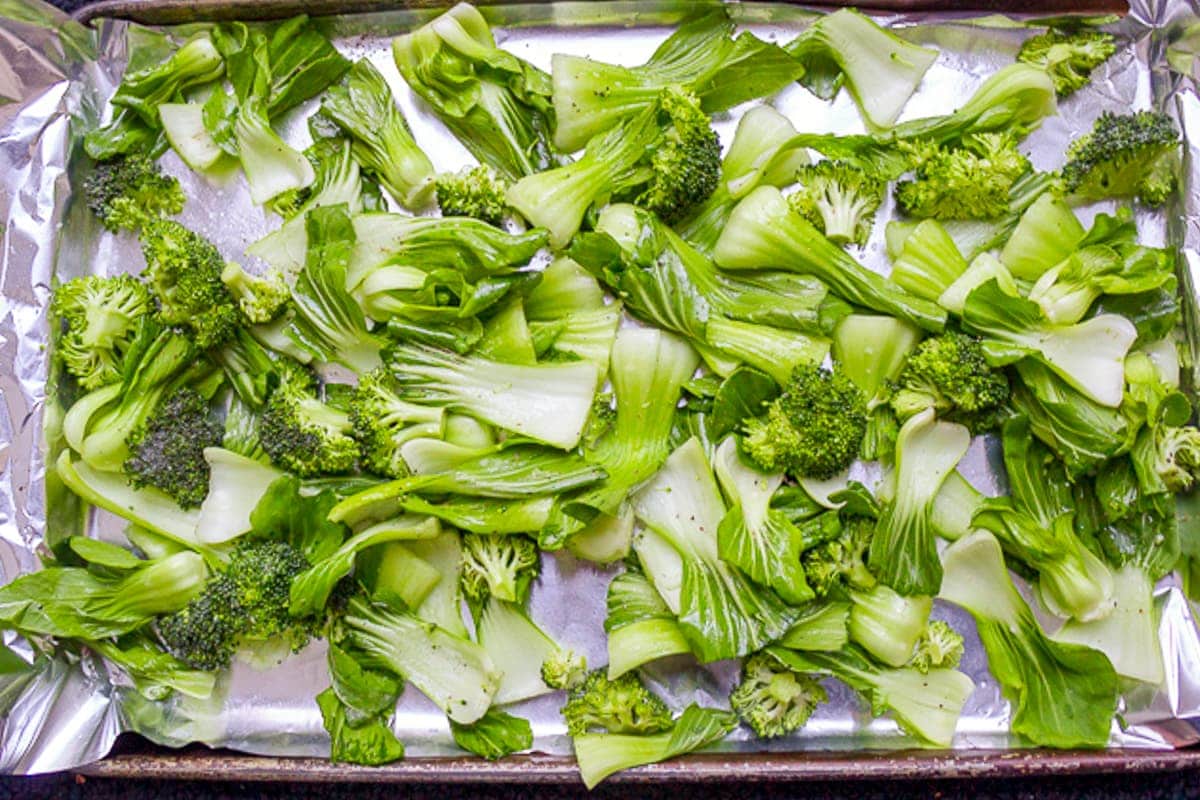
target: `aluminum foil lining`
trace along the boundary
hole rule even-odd
[[[53,283],[83,274],[139,269],[141,260],[132,237],[107,234],[72,195],[87,167],[80,136],[100,119],[127,63],[128,42],[169,33],[106,20],[87,30],[39,0],[11,0],[0,5],[0,386],[0,582],[39,568],[38,552],[50,541],[79,532],[120,541],[122,522],[94,510],[85,516],[45,469],[59,409],[46,384],[47,304]],[[121,731],[135,731],[167,746],[198,742],[267,756],[325,756],[329,745],[313,697],[328,685],[323,645],[318,642],[269,670],[237,662],[209,702],[177,697],[161,704],[146,701],[95,659],[35,658],[27,643],[10,636],[7,644],[31,662],[26,670],[0,676],[0,772],[37,773],[76,767],[104,757]],[[1036,167],[1059,167],[1064,141],[1087,130],[1098,111],[1161,106],[1177,118],[1187,140],[1183,198],[1165,213],[1138,212],[1138,226],[1147,242],[1180,247],[1191,365],[1200,365],[1200,321],[1196,306],[1200,274],[1200,149],[1200,0],[1133,0],[1129,16],[1108,26],[1120,39],[1119,51],[1026,142]],[[640,64],[666,35],[686,4],[643,2],[558,3],[497,8],[490,11],[502,45],[544,69],[555,51],[583,54],[618,63]],[[1163,687],[1137,687],[1126,694],[1109,742],[1118,747],[1175,748],[1200,741],[1190,719],[1200,719],[1200,640],[1194,612],[1172,576],[1155,590],[1167,679]],[[1028,29],[1008,18],[929,13],[879,18],[942,54],[904,111],[905,119],[943,113],[957,107],[990,74],[1012,60]],[[368,56],[386,75],[419,142],[439,169],[451,171],[471,162],[467,153],[409,91],[390,60],[389,38],[428,18],[431,12],[398,11],[331,18],[324,22],[339,49],[352,58]],[[603,599],[610,573],[565,555],[549,556],[532,601],[532,615],[550,634],[604,664]],[[873,720],[850,691],[831,681],[830,699],[798,735],[767,743],[739,731],[717,748],[733,752],[914,747],[889,719]],[[206,184],[169,152],[163,162],[192,198],[181,220],[211,236],[226,258],[234,259],[273,226],[237,178],[221,185]],[[1021,747],[1008,733],[1009,707],[989,673],[969,615],[940,603],[934,612],[965,633],[968,643],[963,667],[978,684],[960,719],[955,749]],[[722,704],[738,673],[732,661],[700,668],[680,660],[650,665],[648,675],[672,705]],[[393,725],[411,756],[455,755],[444,716],[411,688],[402,696]],[[828,104],[795,85],[771,101],[802,130],[862,132],[859,114],[845,91]],[[782,4],[746,3],[731,7],[744,25],[767,39],[784,42],[813,20],[813,13]],[[569,755],[571,746],[557,712],[560,698],[548,695],[512,709],[532,722],[537,752]],[[993,495],[1004,489],[997,446],[977,439],[960,468],[978,488]],[[311,103],[286,117],[281,129],[292,145],[304,146]],[[887,269],[881,224],[863,256],[872,268]],[[729,143],[740,108],[717,122],[723,142]]]

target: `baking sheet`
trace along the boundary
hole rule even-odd
[[[47,449],[55,447],[56,402],[45,391],[46,305],[52,283],[89,272],[136,271],[142,262],[133,238],[108,235],[70,192],[87,171],[78,138],[98,120],[125,67],[129,35],[154,37],[155,32],[104,19],[87,31],[36,0],[7,0],[0,7],[0,121],[0,310],[0,392],[0,582],[37,567],[40,547],[81,530],[79,507],[45,472]],[[329,746],[313,697],[328,685],[323,644],[317,642],[271,671],[238,664],[222,680],[212,702],[180,698],[152,705],[94,659],[40,659],[23,672],[0,676],[0,771],[29,774],[72,767],[102,758],[121,731],[135,731],[169,746],[196,741],[262,755],[324,757]],[[1200,104],[1196,92],[1200,10],[1191,3],[1134,0],[1129,16],[1110,27],[1121,39],[1118,52],[1026,142],[1036,167],[1056,168],[1064,140],[1088,129],[1097,111],[1159,105],[1177,116],[1188,140],[1186,184],[1200,186],[1194,142],[1200,142]],[[640,64],[668,34],[680,3],[600,2],[508,6],[490,10],[501,45],[545,69],[553,52],[571,52],[619,63]],[[1169,679],[1161,692],[1138,688],[1123,699],[1124,729],[1113,723],[1112,747],[1173,748],[1197,742],[1196,728],[1178,721],[1200,716],[1200,637],[1188,603],[1171,577],[1157,587],[1162,643]],[[1011,61],[1028,31],[1003,18],[947,13],[879,18],[943,53],[905,109],[904,119],[952,110],[995,70]],[[391,83],[417,140],[441,171],[472,163],[466,152],[418,102],[397,74],[388,47],[392,36],[432,16],[430,12],[390,11],[328,19],[328,32],[347,57],[370,57]],[[530,608],[534,619],[556,638],[586,653],[591,664],[604,663],[603,599],[610,572],[558,553],[548,558]],[[739,730],[716,749],[737,752],[897,748],[917,745],[888,720],[872,720],[848,689],[830,682],[831,698],[798,735],[764,743]],[[251,204],[240,177],[218,187],[206,183],[168,153],[163,163],[193,198],[180,220],[211,236],[225,257],[238,260],[246,246],[277,225]],[[934,615],[949,619],[969,640],[963,667],[978,683],[960,722],[954,748],[1009,748],[1008,706],[990,676],[968,615],[940,604]],[[681,660],[651,665],[647,673],[676,709],[691,701],[721,705],[738,673],[734,662],[700,668]],[[1152,244],[1179,243],[1184,251],[1184,296],[1194,300],[1200,260],[1196,199],[1189,190],[1178,209],[1137,215],[1142,238]],[[456,755],[443,714],[411,688],[402,698],[393,725],[411,757]],[[772,102],[801,129],[846,133],[863,131],[856,108],[844,92],[830,105],[794,85]],[[810,12],[791,6],[749,3],[732,7],[746,26],[767,39],[786,41],[814,18]],[[536,752],[556,755],[571,753],[553,695],[513,707],[533,724]],[[1002,492],[997,448],[977,439],[960,469],[980,490]],[[123,522],[94,511],[82,523],[89,534],[120,542]],[[280,129],[294,146],[307,144],[304,120],[312,102],[285,118]],[[862,259],[876,269],[887,269],[880,224]],[[729,144],[739,109],[716,123],[723,142]],[[1196,303],[1188,303],[1188,335],[1196,353]],[[30,657],[28,645],[14,639],[15,650]]]

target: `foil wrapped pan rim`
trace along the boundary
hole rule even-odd
[[[37,568],[46,530],[78,510],[46,472],[46,430],[55,426],[53,397],[45,388],[47,326],[45,311],[53,281],[118,262],[130,249],[100,235],[70,193],[84,168],[77,154],[80,134],[103,115],[104,102],[118,83],[126,61],[126,23],[99,19],[90,30],[37,0],[16,0],[0,9],[0,114],[0,347],[4,352],[0,383],[0,583]],[[0,675],[0,772],[37,773],[77,767],[103,758],[121,731],[134,731],[173,747],[194,741],[270,756],[322,756],[329,746],[311,698],[323,686],[324,650],[318,643],[286,663],[290,689],[305,686],[302,702],[277,687],[278,673],[236,668],[223,682],[226,704],[218,710],[177,702],[151,707],[95,658],[42,657],[17,674]],[[1183,285],[1189,339],[1195,354],[1200,337],[1195,276],[1200,275],[1200,216],[1191,187],[1200,186],[1198,61],[1169,63],[1200,30],[1199,1],[1133,0],[1129,15],[1111,27],[1126,46],[1094,83],[1096,101],[1123,107],[1152,104],[1171,110],[1184,130],[1187,150],[1184,199],[1176,217],[1144,220],[1152,235],[1179,245],[1184,257]],[[1110,745],[1116,748],[1175,749],[1200,740],[1188,719],[1200,716],[1200,639],[1193,610],[1172,577],[1156,589],[1169,679],[1164,689],[1126,709],[1126,728],[1115,725]],[[679,18],[680,1],[506,5],[489,7],[507,47],[534,61],[547,44],[580,50],[599,23],[624,10],[625,27],[607,26],[609,60],[621,60],[610,51],[652,47],[656,25]],[[930,77],[905,114],[931,113],[928,94],[963,92],[1011,56],[1020,27],[1008,18],[949,12],[904,12],[878,18],[936,42],[953,64]],[[733,764],[764,759],[795,763],[801,753],[912,747],[890,721],[870,722],[847,691],[834,692],[834,700],[805,736],[765,744],[737,734],[697,763]],[[387,33],[435,13],[426,8],[330,18],[327,24],[345,53],[372,57],[385,70]],[[981,748],[1014,747],[1007,734],[1007,707],[992,682],[967,706],[953,758],[974,759]],[[428,756],[453,756],[443,719],[410,690],[403,699],[395,725],[419,764]],[[737,671],[732,664],[680,675],[651,670],[651,678],[676,706],[686,697],[720,704]],[[768,37],[803,26],[817,12],[785,4],[745,3],[732,6],[740,19]],[[535,752],[561,756],[571,752],[551,697],[520,707],[535,725]],[[607,574],[568,559],[551,559],[547,585],[602,588]],[[533,614],[553,634],[594,635],[599,619],[574,624],[554,615],[551,596]],[[392,83],[419,138],[437,130],[395,77]],[[829,110],[835,125],[855,125],[856,113],[844,97]],[[994,467],[982,446],[972,456],[983,481]],[[28,644],[9,635],[9,646],[32,661]],[[441,142],[446,160],[463,157],[456,143]],[[105,522],[93,513],[88,531],[105,536]],[[972,674],[986,678],[976,643]],[[1078,121],[1065,113],[1060,124],[1069,131]],[[217,217],[206,207],[196,227]],[[982,62],[965,57],[983,49]]]

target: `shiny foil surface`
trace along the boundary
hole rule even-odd
[[[61,447],[57,430],[62,408],[49,381],[47,301],[55,283],[85,273],[139,272],[143,262],[133,236],[108,234],[81,203],[77,188],[90,167],[80,145],[83,133],[103,118],[135,40],[153,48],[167,35],[196,29],[145,28],[103,19],[87,29],[37,0],[0,0],[0,408],[0,584],[39,567],[39,554],[47,545],[77,532],[121,542],[124,522],[104,512],[86,512],[46,468]],[[236,662],[208,702],[175,696],[164,703],[149,703],[97,658],[34,657],[29,644],[10,634],[8,644],[33,663],[26,669],[0,674],[0,772],[38,773],[75,767],[104,757],[121,731],[135,731],[166,745],[200,742],[250,753],[280,756],[326,756],[330,745],[313,697],[329,685],[322,642],[269,668]],[[1187,335],[1193,371],[1200,365],[1200,324],[1196,293],[1200,285],[1200,119],[1200,1],[1133,0],[1130,14],[1105,26],[1119,37],[1119,50],[1022,145],[1038,169],[1057,169],[1068,140],[1088,130],[1099,111],[1159,107],[1176,117],[1186,137],[1184,189],[1164,212],[1138,211],[1137,221],[1144,243],[1179,247]],[[641,64],[668,33],[686,4],[643,2],[555,3],[489,9],[501,45],[545,70],[556,51],[625,64]],[[1136,686],[1124,695],[1109,744],[1122,747],[1176,748],[1200,741],[1189,720],[1200,717],[1200,641],[1194,612],[1172,575],[1155,591],[1167,678],[1163,687]],[[960,105],[988,75],[1013,60],[1022,40],[1036,31],[1001,16],[925,13],[878,18],[915,42],[941,51],[901,119],[945,113]],[[429,18],[433,12],[398,10],[322,20],[337,47],[350,58],[369,57],[387,77],[421,147],[441,171],[472,163],[464,149],[406,87],[391,60],[390,39]],[[562,554],[548,554],[531,602],[531,615],[552,637],[586,654],[592,665],[605,663],[604,595],[611,572]],[[716,749],[733,752],[905,748],[917,745],[888,719],[874,720],[851,691],[830,680],[830,699],[798,734],[766,743],[740,729]],[[280,223],[252,203],[240,175],[219,186],[205,182],[169,152],[161,163],[181,180],[190,200],[179,220],[212,238],[225,257],[247,263],[243,249]],[[1019,747],[1008,733],[1009,706],[991,677],[969,615],[939,602],[934,613],[964,633],[968,644],[962,667],[978,684],[959,721],[955,749]],[[721,706],[738,675],[735,661],[700,667],[683,660],[653,663],[645,672],[677,710],[692,701]],[[402,697],[393,723],[410,756],[456,755],[444,715],[411,687]],[[802,131],[863,132],[858,111],[845,91],[829,104],[796,85],[770,101]],[[782,4],[746,3],[730,7],[742,24],[768,40],[786,42],[815,18],[813,12]],[[511,708],[533,724],[536,752],[565,755],[572,751],[557,709],[562,698],[551,694]],[[959,469],[987,495],[1005,491],[998,443],[977,438]],[[312,101],[286,116],[277,127],[293,146],[308,144],[304,119],[316,107]],[[860,258],[872,268],[887,270],[882,223]],[[742,109],[717,120],[723,143],[728,144]],[[1099,204],[1079,211],[1083,222],[1112,205]]]

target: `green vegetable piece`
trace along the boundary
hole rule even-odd
[[[509,184],[487,166],[481,165],[454,173],[443,173],[436,177],[436,198],[443,217],[470,217],[498,226],[502,224],[507,214],[507,206],[504,198]]]
[[[145,626],[160,614],[170,614],[185,606],[203,589],[207,571],[203,557],[195,553],[183,552],[152,561],[143,561],[140,566],[118,577],[101,577],[83,567],[50,567],[20,576],[0,589],[0,626],[23,634],[96,640],[119,636]]]
[[[164,174],[152,159],[142,154],[133,154],[100,162],[84,181],[83,189],[89,208],[112,233],[121,230],[137,231],[149,220],[179,214],[183,209],[186,199],[177,179]]]
[[[302,477],[349,472],[355,464],[359,449],[358,444],[350,436],[352,425],[348,414],[318,399],[315,392],[315,378],[303,367],[290,365],[279,373],[280,381],[262,412],[259,429],[263,448],[277,465]]]
[[[401,759],[404,755],[404,748],[384,719],[374,717],[358,727],[348,725],[345,708],[340,702],[332,689],[327,689],[318,695],[316,700],[322,714],[323,725],[331,738],[330,760],[334,763],[346,763],[377,766]]]
[[[341,83],[326,92],[321,107],[322,113],[334,121],[351,140],[354,158],[402,205],[411,209],[419,209],[426,203],[433,188],[434,174],[432,164],[415,142],[383,76],[365,57],[356,62],[349,70]]]
[[[490,706],[501,677],[482,647],[466,639],[454,635],[435,625],[421,620],[410,613],[390,611],[357,598],[350,601],[343,619],[351,643],[383,667],[405,678],[447,714],[452,721],[468,725],[481,718]]]
[[[952,669],[936,669],[923,673],[911,667],[894,668],[880,667],[852,644],[837,652],[802,652],[773,647],[766,652],[788,668],[796,672],[833,676],[847,684],[869,702],[872,713],[877,716],[889,711],[902,729],[920,739],[936,746],[948,747],[952,741],[962,708],[974,689],[974,683],[967,675]]]
[[[456,745],[467,751],[490,761],[495,761],[508,755],[530,749],[533,743],[532,727],[527,720],[514,716],[502,710],[492,708],[482,718],[469,725],[462,724],[450,721],[451,733]]]
[[[902,427],[897,438],[894,499],[883,507],[871,545],[868,563],[881,582],[905,597],[933,595],[937,592],[941,581],[942,566],[938,558],[932,519],[932,509],[941,486],[965,453],[970,443],[970,433],[961,425],[936,420],[930,409],[910,418]]]
[[[872,129],[891,128],[937,56],[937,51],[912,44],[883,28],[871,19],[853,9],[843,9],[821,17],[806,31],[786,48],[808,67],[814,58],[827,59],[837,66],[867,125]]]
[[[181,100],[184,89],[218,79],[224,70],[222,58],[208,35],[200,35],[187,42],[164,61],[125,74],[119,87],[111,99],[114,111],[112,120],[104,126],[88,132],[84,138],[85,149],[94,160],[105,160],[118,156],[145,152],[159,147],[158,131],[160,126],[157,108],[164,103]]]
[[[695,751],[721,740],[737,726],[737,718],[732,712],[703,708],[692,704],[685,709],[670,732],[646,735],[602,734],[585,734],[574,737],[575,754],[585,786],[593,788],[608,776],[628,768],[661,761]]]
[[[1096,120],[1092,131],[1071,143],[1062,173],[1065,191],[1087,200],[1135,197],[1146,205],[1160,206],[1175,192],[1177,182],[1180,136],[1172,120],[1163,112],[1141,111],[1123,115],[1105,112]]]
[[[688,642],[670,610],[637,564],[626,565],[626,571],[614,577],[609,585],[607,595],[607,615],[604,622],[609,659],[607,674],[610,679],[614,680],[642,665],[656,659],[690,652]]]
[[[587,210],[604,197],[629,200],[669,222],[681,219],[713,193],[719,183],[721,157],[719,141],[697,99],[676,85],[663,90],[656,101],[634,117],[590,140],[582,156],[574,163],[523,178],[509,188],[505,200],[534,225],[548,229],[552,248],[564,248],[577,231]]]
[[[772,187],[760,186],[738,204],[714,249],[715,262],[722,268],[733,270],[776,268],[784,269],[817,278],[828,286],[831,292],[848,302],[903,319],[927,330],[940,331],[945,323],[945,312],[929,302],[909,295],[894,284],[864,267],[824,236],[804,218],[790,210],[782,194]]]
[[[1052,28],[1024,41],[1016,60],[1046,69],[1053,79],[1056,91],[1060,97],[1066,97],[1087,84],[1093,70],[1108,59],[1116,51],[1115,36],[1106,32],[1082,29],[1068,32]]]
[[[719,528],[725,509],[701,442],[693,437],[674,451],[657,474],[631,498],[636,516],[646,527],[634,545],[645,571],[666,603],[676,613],[680,627],[698,658],[703,662],[748,655],[784,633],[797,615],[771,590],[757,586],[719,556]]]
[[[683,21],[644,64],[632,67],[618,66],[576,56],[556,53],[552,60],[553,99],[556,120],[555,143],[564,153],[580,149],[592,138],[616,126],[653,104],[659,91],[676,86],[695,95],[708,115],[720,112],[756,98],[772,96],[800,76],[804,69],[779,46],[762,41],[747,31],[734,37],[735,25],[725,8],[707,8]]]
[[[427,102],[450,130],[480,162],[492,166],[510,181],[545,170],[559,161],[549,142],[554,128],[550,76],[496,45],[495,39],[483,15],[468,3],[460,3],[426,25],[393,40],[393,58],[403,78],[417,95]]]
[[[204,455],[204,448],[219,446],[223,435],[223,426],[210,416],[208,401],[193,389],[181,388],[163,400],[148,419],[131,434],[129,443],[130,455],[124,465],[124,471],[134,487],[154,486],[169,495],[184,508],[198,507],[208,494],[210,469]]]
[[[1005,569],[1001,546],[990,533],[980,530],[954,543],[945,553],[941,597],[970,611],[988,656],[989,668],[1014,706],[1011,730],[1038,745],[1063,748],[1078,747],[1098,748],[1106,746],[1119,695],[1119,681],[1109,660],[1101,653],[1084,646],[1055,642],[1045,636],[1027,605],[1016,590]]]
[[[758,653],[751,656],[743,665],[741,681],[730,696],[730,704],[741,720],[749,726],[757,737],[763,739],[786,736],[803,727],[818,705],[829,700],[824,688],[812,678],[792,671],[766,653]]]
[[[1008,133],[981,133],[964,136],[955,148],[950,148],[919,142],[904,145],[915,162],[915,179],[898,183],[895,191],[897,203],[903,212],[914,217],[941,219],[994,219],[1004,216],[1009,210],[1011,192],[1016,181],[1031,168],[1029,161],[1017,148],[1016,139]]]
[[[807,477],[824,480],[844,470],[857,457],[866,427],[865,399],[857,387],[839,370],[830,371],[811,365],[802,365],[795,368],[782,394],[767,406],[765,415],[746,420],[743,449],[755,465],[768,472],[782,471],[796,477]]]
[[[202,236],[171,220],[157,219],[145,222],[141,236],[142,250],[147,264],[143,274],[159,304],[158,319],[167,325],[183,327],[199,348],[207,349],[226,342],[232,337],[242,318],[235,300],[220,278],[226,263],[214,245]]]
[[[939,418],[963,424],[975,435],[997,428],[1008,412],[1009,385],[1004,373],[989,366],[979,339],[953,331],[922,341],[910,355],[897,380],[890,402],[891,408],[902,422],[931,407]]]
[[[832,241],[840,245],[851,244],[862,246],[866,244],[874,224],[875,214],[886,192],[886,184],[852,163],[842,161],[822,160],[813,165],[802,167],[797,171],[796,179],[801,188],[787,198],[790,208],[821,231]]]
[[[135,341],[139,330],[139,321],[153,313],[152,297],[147,287],[131,275],[89,276],[72,279],[56,288],[51,303],[51,312],[63,327],[55,342],[56,354],[68,372],[76,377],[84,389],[93,390],[121,379],[124,359]]]
[[[755,582],[773,589],[788,603],[797,605],[813,598],[814,594],[807,581],[799,559],[804,537],[783,512],[769,507],[771,498],[784,481],[783,473],[768,475],[741,463],[734,437],[728,437],[718,447],[713,458],[716,475],[731,505],[721,521],[718,531],[718,550],[723,560],[736,566]]]

